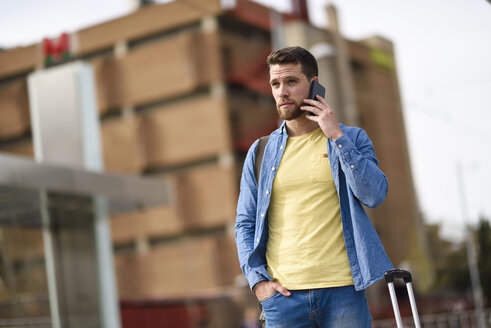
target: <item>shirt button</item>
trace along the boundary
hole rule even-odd
[[[264,212],[263,214],[262,212],[260,216],[263,218],[265,216]]]
[[[282,146],[281,144],[280,149],[283,149],[283,145]]]
[[[259,240],[261,239],[257,238],[257,242],[261,241]]]
[[[276,170],[275,169],[275,167],[272,167],[272,171]]]
[[[354,169],[354,165],[349,166],[353,169]]]
[[[269,191],[268,190],[264,193],[269,194]]]
[[[342,144],[340,144],[339,143],[338,148],[342,148]]]

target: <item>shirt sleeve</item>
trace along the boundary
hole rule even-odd
[[[256,226],[257,200],[257,186],[254,167],[255,159],[255,154],[258,142],[257,140],[249,150],[244,163],[240,185],[240,192],[237,207],[237,212],[235,228],[235,238],[238,254],[239,261],[241,269],[248,281],[251,289],[260,281],[269,279],[248,265],[248,260],[254,249],[254,242]]]
[[[376,207],[383,203],[386,197],[388,189],[388,182],[386,176],[379,168],[372,142],[368,137],[365,131],[361,129],[356,129],[358,130],[354,138],[351,138],[346,134],[335,141],[330,141],[338,155],[341,168],[345,175],[349,186],[356,198],[365,205],[371,208]]]

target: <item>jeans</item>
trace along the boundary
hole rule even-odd
[[[360,328],[371,327],[371,318],[364,290],[357,292],[353,286],[338,287],[306,290],[290,290],[292,296],[286,297],[278,293],[260,302],[266,317],[266,328],[315,328]]]

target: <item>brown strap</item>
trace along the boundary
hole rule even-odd
[[[269,138],[269,136],[264,136],[259,139],[259,140],[258,144],[256,148],[255,163],[255,173],[256,181],[257,185],[258,185],[264,152],[266,146]],[[265,317],[264,312],[260,303],[258,303],[259,307],[260,307],[261,313],[259,317],[259,321],[261,322],[261,327],[264,328],[265,326]]]
[[[262,162],[263,157],[265,148],[269,138],[269,136],[264,136],[259,139],[259,141],[256,149],[255,162],[255,172],[256,182],[258,186],[260,174]]]

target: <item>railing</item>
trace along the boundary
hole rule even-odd
[[[420,315],[421,328],[478,328],[475,310],[470,310],[468,311],[451,312],[447,313],[432,314]],[[396,323],[395,319],[387,319],[383,320],[377,320],[372,322],[372,328],[391,328],[396,327]],[[485,309],[484,312],[486,327],[491,327],[491,309]],[[402,319],[404,328],[414,327],[414,325],[412,317],[406,317]]]
[[[47,328],[51,328],[51,319],[48,317],[39,317],[35,318],[26,318],[4,319],[0,319],[0,327],[11,328]]]

